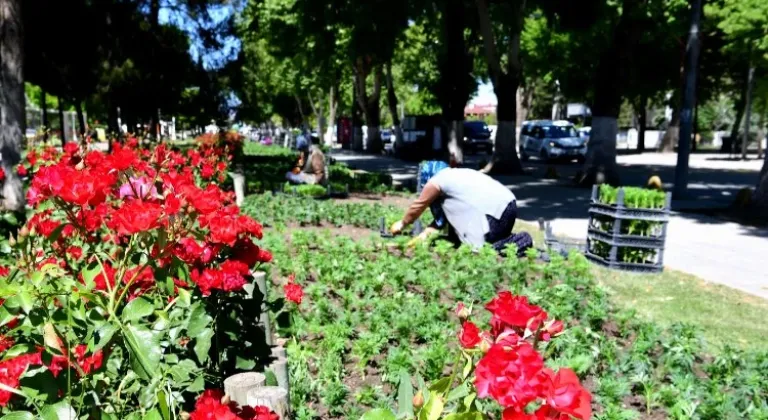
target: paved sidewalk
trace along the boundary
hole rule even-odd
[[[665,254],[665,266],[695,275],[709,281],[722,284],[768,299],[768,269],[763,265],[768,257],[768,229],[748,227],[714,218],[690,213],[674,213],[670,221]],[[570,187],[566,181],[579,169],[579,165],[555,165],[562,180],[542,179],[547,165],[536,162],[526,163],[526,170],[534,176],[498,177],[499,181],[510,187],[518,199],[521,219],[534,221],[540,217],[550,221],[556,234],[579,239],[585,238],[587,229],[587,213],[590,190]],[[691,155],[690,200],[673,202],[673,210],[728,205],[741,187],[754,187],[761,166],[756,162],[732,162],[715,155]],[[674,170],[674,155],[645,154],[619,157],[618,161],[622,168],[622,181],[628,185],[643,185],[650,175],[659,175],[669,190]],[[336,150],[332,154],[337,160],[362,170],[389,172],[397,182],[408,182],[414,179],[417,171],[417,163],[410,163],[387,157],[365,155]],[[472,166],[480,157],[469,157],[467,166]]]

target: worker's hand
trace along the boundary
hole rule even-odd
[[[403,230],[405,226],[404,222],[402,220],[396,221],[398,222],[393,223],[391,227],[390,228],[390,232],[395,235],[400,234]]]
[[[440,231],[439,230],[431,227],[427,227],[427,228],[414,238],[407,243],[407,247],[412,247],[416,245],[429,239],[433,235]]]

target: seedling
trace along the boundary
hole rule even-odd
[[[380,217],[380,227],[379,227],[381,238],[392,238],[396,236],[389,232],[388,228],[386,225],[386,221],[384,217]],[[416,236],[420,234],[424,229],[422,224],[420,220],[417,220],[413,225],[411,232],[411,236]]]

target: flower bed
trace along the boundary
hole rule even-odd
[[[667,224],[669,219],[670,195],[659,191],[628,187],[616,188],[605,185],[593,187],[587,244],[587,257],[596,262],[609,267],[625,270],[647,272],[658,272],[663,270],[663,255]]]
[[[209,411],[234,410],[231,418],[262,419],[264,410],[249,411],[231,407],[226,400],[214,407],[205,395],[195,408],[195,397],[206,388],[220,386],[223,377],[243,369],[251,370],[270,353],[249,319],[257,319],[259,305],[246,297],[243,287],[251,281],[250,268],[272,259],[270,254],[254,242],[262,236],[262,225],[239,212],[231,195],[222,191],[216,183],[225,177],[230,149],[207,145],[183,155],[169,151],[163,145],[144,151],[131,142],[126,147],[116,143],[111,154],[81,150],[77,144],[68,143],[61,154],[48,148],[36,166],[27,197],[35,212],[19,233],[13,248],[14,265],[0,269],[0,408],[0,413],[17,412],[16,418],[32,418],[32,413],[50,419],[53,412],[73,412],[86,419],[171,419],[183,410],[191,411],[192,418],[208,418]]]
[[[414,401],[426,404],[435,389],[445,390],[445,377],[459,371],[450,391],[441,394],[443,419],[450,412],[470,418],[501,418],[507,403],[499,403],[497,396],[512,395],[502,391],[480,398],[475,374],[464,375],[465,361],[455,364],[460,344],[475,340],[466,328],[462,334],[454,311],[457,300],[478,306],[493,300],[503,289],[528,298],[528,304],[544,307],[552,318],[563,321],[565,331],[555,339],[537,342],[539,353],[553,371],[571,369],[592,397],[593,419],[663,418],[759,418],[767,413],[768,355],[726,349],[713,358],[693,327],[680,324],[666,330],[643,321],[634,312],[616,312],[609,304],[605,292],[595,284],[586,259],[573,253],[567,261],[555,254],[548,265],[530,258],[501,260],[488,249],[476,254],[439,243],[434,248],[418,247],[409,251],[401,246],[386,246],[381,241],[361,242],[314,232],[293,231],[290,238],[276,232],[266,234],[264,241],[274,253],[278,278],[293,274],[304,290],[302,309],[292,323],[283,323],[280,332],[293,336],[288,349],[291,362],[291,401],[296,419],[356,419],[371,410],[368,419],[391,419],[396,412],[403,418],[413,416]],[[277,212],[281,221],[293,218],[279,213],[289,207],[293,215],[314,212],[318,203],[313,200],[290,198],[290,204],[265,209],[265,213]],[[486,415],[467,414],[461,404],[474,397],[474,409]],[[486,354],[482,348],[472,349],[473,367]],[[476,309],[478,326],[495,316]],[[560,375],[561,384],[574,384],[572,375]],[[437,418],[421,412],[419,418]]]

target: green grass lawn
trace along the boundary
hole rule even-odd
[[[611,293],[613,303],[624,309],[632,309],[648,320],[667,326],[675,322],[686,322],[701,328],[703,336],[716,350],[727,344],[741,348],[768,349],[768,324],[762,321],[768,316],[768,301],[728,287],[712,283],[682,272],[667,269],[662,274],[640,274],[624,272],[594,266],[593,270],[597,281]],[[535,223],[519,221],[515,228],[529,231],[538,247],[543,247],[544,236]]]
[[[658,275],[642,275],[620,272],[599,267],[595,267],[594,271],[599,282],[611,292],[613,302],[621,307],[634,309],[643,317],[663,325],[668,325],[674,322],[686,322],[700,327],[706,340],[715,347],[720,348],[727,344],[741,348],[768,349],[768,325],[764,321],[768,313],[768,301],[728,287],[708,282],[691,275],[669,269]]]

